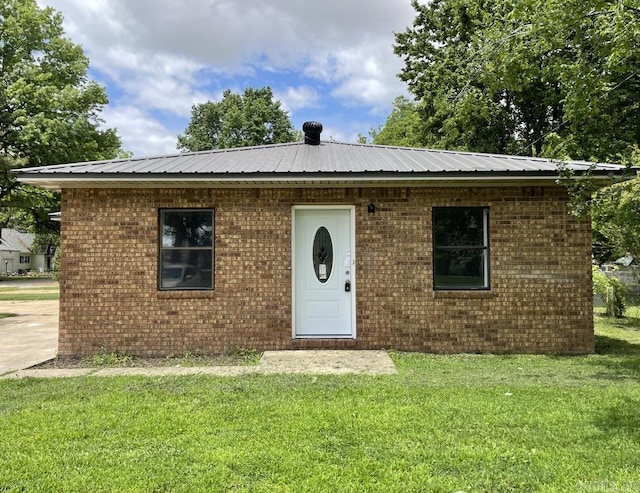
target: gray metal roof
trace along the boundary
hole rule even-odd
[[[33,244],[35,237],[33,234],[20,232],[19,231],[7,228],[2,228],[0,231],[0,251],[15,252],[29,252]]]
[[[152,157],[77,163],[14,170],[20,181],[55,189],[70,187],[216,186],[337,185],[361,184],[422,183],[473,181],[552,180],[558,179],[558,162],[539,158],[385,146],[324,142],[315,146],[298,142],[292,143],[187,153]],[[625,168],[618,165],[571,161],[563,164],[580,175],[590,169],[594,177],[618,176]]]

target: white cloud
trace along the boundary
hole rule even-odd
[[[172,132],[157,120],[137,108],[129,106],[128,107],[108,106],[101,115],[109,128],[116,128],[121,139],[123,149],[132,152],[136,157],[176,153],[177,133]]]
[[[189,117],[192,105],[204,102],[212,98],[212,96],[198,89],[195,85],[175,77],[165,76],[159,74],[143,73],[122,81],[121,86],[124,91],[131,96],[132,103],[141,108],[152,108],[157,110],[166,111],[172,114],[183,117]]]
[[[350,141],[348,133],[344,129],[331,124],[327,125],[323,125],[323,130],[321,135],[321,139],[327,141],[346,142]]]
[[[403,62],[392,52],[393,32],[401,31],[411,24],[415,14],[408,0],[326,0],[319,2],[295,0],[147,0],[37,0],[63,13],[67,35],[84,48],[94,72],[107,87],[113,104],[120,108],[135,107],[139,113],[136,117],[163,127],[163,120],[149,115],[162,113],[183,119],[186,128],[192,104],[218,99],[223,88],[241,91],[247,86],[271,85],[275,95],[290,112],[321,108],[330,113],[332,105],[339,104],[332,114],[344,113],[346,107],[354,121],[363,121],[362,115],[355,114],[356,109],[366,115],[380,115],[388,111],[394,97],[407,91],[397,77]],[[126,142],[145,136],[118,120],[119,133]],[[336,129],[335,135],[351,136],[353,131]],[[136,143],[135,148],[149,148],[148,143]],[[163,140],[155,143],[164,149]]]
[[[321,107],[320,100],[320,96],[318,92],[314,87],[306,86],[290,87],[286,87],[284,91],[276,90],[274,92],[274,98],[278,100],[282,103],[282,107],[285,111],[292,112],[300,109],[311,108],[317,108]]]
[[[385,98],[388,92],[379,80],[373,79],[360,79],[352,78],[343,83],[333,91],[333,94],[348,101],[358,100],[362,103],[376,107],[381,104],[386,106],[388,102]]]
[[[348,105],[358,104],[371,106],[376,112],[382,107],[388,108],[391,101],[398,95],[405,92],[405,87],[396,76],[401,67],[401,61],[395,57],[384,56],[384,47],[380,46],[380,50],[376,55],[372,54],[370,49],[365,49],[362,45],[328,54],[307,67],[306,72],[310,77],[316,77],[328,83],[333,83],[332,95],[341,99]]]

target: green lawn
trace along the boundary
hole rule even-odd
[[[51,290],[51,291],[35,293],[33,292],[15,293],[4,293],[0,292],[0,301],[36,301],[59,300],[59,292]]]
[[[0,301],[34,301],[59,300],[59,286],[51,287],[47,286],[43,287],[32,287],[20,289],[9,287],[2,287],[0,284]]]
[[[199,376],[152,378],[133,377],[7,380],[0,383],[0,491],[187,491],[314,492],[640,492],[640,320],[611,321],[597,317],[599,354],[584,357],[392,354],[400,374],[393,376],[354,376],[254,375],[230,378]]]

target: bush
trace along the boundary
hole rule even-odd
[[[625,284],[616,277],[607,277],[595,264],[592,268],[593,292],[599,295],[606,300],[607,316],[623,318],[626,306],[627,288]]]

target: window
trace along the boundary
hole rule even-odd
[[[22,264],[29,264],[30,262],[30,256],[26,255],[20,255],[19,259],[19,263]]]
[[[214,289],[214,209],[162,209],[160,213],[160,247],[159,270],[159,289],[164,290],[195,290]]]
[[[333,266],[333,246],[331,236],[328,230],[322,225],[317,231],[314,238],[313,249],[313,257],[312,259],[316,276],[319,282],[323,284],[327,282],[330,277]]]
[[[434,289],[489,289],[489,248],[488,227],[489,209],[481,207],[435,207],[433,211],[433,257]]]

